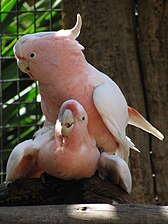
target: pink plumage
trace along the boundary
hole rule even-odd
[[[86,178],[90,177],[95,174],[96,170],[98,167],[98,162],[100,157],[100,153],[96,146],[96,143],[93,137],[89,135],[87,127],[88,120],[86,112],[82,106],[76,100],[71,100],[64,102],[59,113],[59,117],[55,125],[45,126],[37,132],[34,140],[27,140],[17,145],[13,150],[8,160],[7,167],[7,174],[6,181],[8,182],[13,181],[19,178],[26,177],[38,177],[44,172],[59,178],[64,179],[77,179]]]
[[[62,30],[55,32],[45,32],[25,35],[18,40],[14,48],[14,52],[17,59],[19,68],[24,72],[25,72],[32,78],[38,80],[42,103],[42,110],[46,119],[46,125],[50,123],[55,123],[59,109],[62,103],[69,99],[74,99],[83,105],[88,115],[88,128],[89,134],[93,136],[98,147],[103,148],[104,151],[114,153],[122,158],[127,162],[129,157],[129,149],[132,148],[136,150],[135,146],[127,136],[125,130],[128,123],[132,124],[152,133],[158,138],[163,139],[163,135],[148,123],[146,121],[142,116],[137,119],[130,113],[128,113],[128,106],[124,96],[118,86],[107,76],[95,68],[87,62],[82,51],[84,49],[76,40],[77,36],[79,35],[82,23],[80,15],[78,13],[76,26],[70,30]]]

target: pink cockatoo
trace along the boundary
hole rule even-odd
[[[12,182],[23,177],[34,177],[39,178],[43,172],[65,180],[74,179],[88,178],[94,175],[97,169],[99,169],[100,177],[104,179],[107,177],[130,193],[132,184],[131,175],[127,163],[119,157],[115,155],[109,155],[105,153],[100,154],[93,137],[89,135],[87,127],[88,121],[88,117],[82,105],[74,100],[69,100],[64,102],[60,110],[58,118],[55,125],[48,125],[37,131],[35,139],[25,141],[17,145],[12,151],[7,163],[7,168],[6,183]]]
[[[126,135],[126,126],[129,124],[139,127],[152,134],[162,140],[164,136],[146,120],[144,117],[134,109],[128,106],[124,96],[115,82],[111,80],[108,76],[97,70],[97,69],[87,62],[82,51],[85,48],[76,41],[76,39],[80,33],[82,22],[81,16],[78,13],[76,25],[71,30],[62,30],[55,32],[43,32],[25,35],[19,39],[14,47],[14,53],[16,57],[19,68],[33,79],[38,80],[42,103],[42,110],[46,120],[46,124],[55,122],[60,107],[63,102],[69,99],[74,99],[80,102],[84,107],[88,115],[88,128],[89,134],[93,136],[96,141],[97,147],[101,148],[106,152],[114,153],[128,162],[129,153],[129,149],[132,148],[136,150],[135,146]]]

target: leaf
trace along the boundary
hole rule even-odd
[[[13,54],[13,47],[19,37],[24,34],[32,33],[36,31],[47,31],[51,29],[57,30],[61,28],[61,13],[56,11],[57,8],[60,8],[61,0],[53,1],[51,11],[47,11],[50,7],[50,1],[46,0],[27,1],[23,0],[1,0],[1,20],[0,18],[1,26],[1,57],[1,74],[0,87],[4,92],[0,91],[1,107],[0,119],[1,121],[0,137],[1,141],[0,147],[3,153],[0,154],[0,166],[5,168],[6,162],[10,152],[19,142],[32,138],[33,134],[39,127],[43,123],[41,107],[40,103],[37,100],[38,89],[36,84],[32,80],[28,79],[27,75],[20,72],[17,67],[16,61]],[[18,10],[18,13],[13,11]],[[35,5],[31,4],[35,2]],[[51,27],[51,22],[53,22]]]
[[[10,12],[16,3],[16,0],[11,0],[13,1],[7,0],[3,0],[1,6],[1,11],[4,12]],[[1,16],[1,23],[4,22],[4,21],[8,15],[7,13],[2,13]]]

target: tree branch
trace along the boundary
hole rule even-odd
[[[45,174],[41,179],[30,179],[18,180],[12,183],[7,186],[7,188],[5,184],[0,184],[0,206],[9,205],[29,205],[56,204],[89,203],[108,203],[112,204],[113,202],[122,203],[127,203],[132,204],[137,202],[128,194],[118,186],[114,184],[107,181],[102,180],[96,175],[88,179],[64,181]]]

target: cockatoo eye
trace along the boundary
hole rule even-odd
[[[82,118],[82,121],[86,120],[85,119],[84,115]]]
[[[35,58],[36,57],[36,53],[35,52],[31,52],[29,55],[30,58]]]

